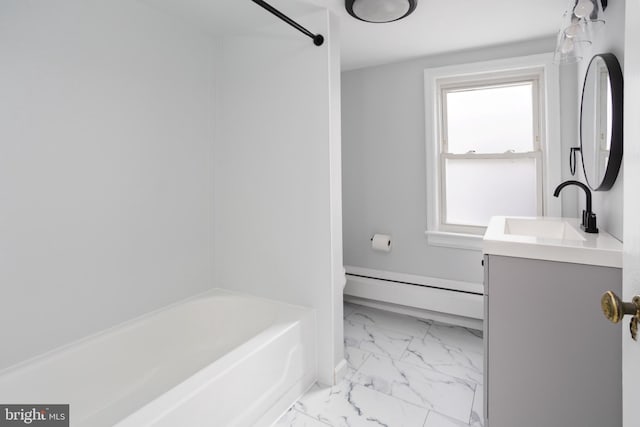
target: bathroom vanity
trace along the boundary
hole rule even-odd
[[[484,328],[485,350],[484,390],[485,394],[485,427],[563,427],[570,426],[591,427],[621,426],[621,328],[606,321],[599,305],[602,294],[609,290],[620,293],[622,284],[622,244],[607,233],[588,234],[581,231],[576,220],[547,218],[515,218],[493,217],[489,225],[483,243],[484,260],[485,318]]]

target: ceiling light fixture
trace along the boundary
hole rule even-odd
[[[374,23],[386,23],[396,21],[404,18],[409,15],[415,10],[418,0],[346,0],[345,4],[347,12],[356,19],[367,22]]]

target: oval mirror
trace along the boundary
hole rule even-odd
[[[590,188],[595,191],[602,191],[609,190],[613,185],[617,177],[621,165],[623,149],[623,80],[621,68],[614,54],[607,53],[597,55],[592,58],[587,70],[583,87],[580,120],[580,140],[583,168],[586,181]]]

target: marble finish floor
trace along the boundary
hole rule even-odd
[[[443,324],[351,304],[344,304],[344,325],[345,357],[348,363],[348,373],[341,383],[333,387],[322,387],[315,385],[276,423],[275,427],[352,427],[363,426],[414,427],[483,427],[482,402],[483,343],[481,331]]]

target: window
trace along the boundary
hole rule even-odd
[[[547,214],[555,209],[546,209],[545,185],[547,169],[555,164],[547,165],[548,154],[547,99],[548,64],[541,63],[539,56],[527,66],[522,66],[529,58],[514,59],[516,65],[509,69],[509,61],[443,68],[425,71],[425,89],[427,110],[428,196],[428,235],[430,243],[458,247],[461,243],[449,244],[442,239],[467,237],[462,247],[478,248],[491,215],[535,216]]]
[[[539,74],[486,81],[467,78],[461,83],[447,83],[446,79],[438,80],[439,94],[439,112],[440,186],[441,230],[483,234],[491,215],[537,216],[542,214],[541,181],[542,171],[538,116],[539,106],[538,100]]]

